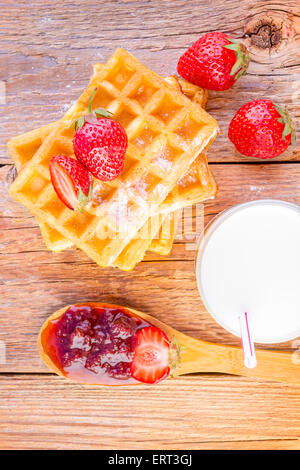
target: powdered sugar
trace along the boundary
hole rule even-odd
[[[171,170],[172,166],[172,162],[166,158],[165,159],[163,154],[164,153],[160,154],[154,159],[153,159],[152,163],[159,167],[163,172],[167,172]]]

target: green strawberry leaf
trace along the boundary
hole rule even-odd
[[[76,209],[81,213],[83,213],[84,206],[91,200],[92,194],[92,185],[90,185],[88,195],[87,197],[83,192],[81,187],[79,187],[78,192],[78,206]]]
[[[227,49],[235,51],[237,50],[237,46],[234,44],[230,44],[222,46]]]
[[[235,73],[239,71],[242,66],[242,59],[243,58],[239,57],[233,66],[230,73],[231,76],[235,74]]]
[[[282,135],[282,136],[285,141],[285,137],[291,133],[291,130],[287,127],[289,126],[285,125]]]
[[[113,113],[112,113],[109,111],[102,108],[98,108],[94,110],[94,114],[95,113],[97,117],[100,116],[104,117],[109,118],[113,117]]]
[[[231,44],[224,45],[223,47],[230,50],[234,51],[237,59],[231,70],[230,75],[234,77],[235,81],[236,80],[241,76],[246,73],[250,60],[248,50],[243,44],[236,40],[229,38],[227,38],[230,43],[231,41]]]
[[[91,200],[92,196],[92,194],[93,188],[92,183],[89,188],[89,190],[87,198],[87,202],[89,202]]]
[[[86,197],[81,188],[82,187],[79,187],[78,194],[78,201],[79,203],[77,209],[80,213],[83,213],[83,208],[85,204],[86,201]]]
[[[85,118],[84,116],[80,116],[76,122],[75,120],[75,132],[77,129],[81,129],[83,126],[85,122]]]
[[[284,130],[283,128],[282,136],[283,140],[286,140],[286,137],[291,134],[291,144],[295,144],[295,128],[292,120],[285,106],[281,105],[274,105],[276,110],[280,114],[281,118],[278,118],[278,122],[284,125]]]

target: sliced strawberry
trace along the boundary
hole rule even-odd
[[[170,374],[169,357],[169,340],[165,333],[161,330],[155,327],[146,327],[137,331],[137,332],[133,340],[134,342],[134,354],[131,366],[131,375],[138,381],[146,383],[157,383],[166,378]]]
[[[69,208],[73,210],[78,210],[82,212],[84,205],[91,199],[92,185],[92,177],[88,170],[79,162],[72,158],[62,155],[58,155],[51,158],[49,169],[53,187],[61,201]]]

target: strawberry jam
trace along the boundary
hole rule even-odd
[[[146,321],[123,308],[117,307],[96,307],[88,305],[76,305],[68,308],[58,319],[50,321],[42,333],[42,342],[46,353],[63,375],[79,382],[94,384],[120,385],[139,382],[131,376],[131,367],[134,351],[134,345],[133,336],[140,329],[151,325]]]

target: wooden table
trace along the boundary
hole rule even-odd
[[[242,39],[252,53],[249,71],[231,90],[211,94],[207,109],[219,122],[223,133],[209,151],[209,159],[220,189],[216,199],[205,204],[205,223],[220,211],[240,202],[269,197],[300,203],[300,147],[295,146],[273,161],[264,163],[239,156],[227,138],[227,127],[235,111],[245,102],[262,96],[287,105],[297,121],[299,117],[300,78],[299,73],[299,2],[288,0],[283,2],[239,0],[101,1],[25,1],[7,0],[1,5],[0,26],[0,77],[2,89],[6,88],[6,105],[2,97],[0,136],[0,200],[1,228],[0,293],[1,297],[0,338],[6,347],[6,362],[0,365],[0,447],[7,449],[96,449],[300,449],[300,387],[222,375],[197,375],[166,381],[155,387],[105,389],[71,384],[49,373],[38,355],[36,341],[39,328],[48,315],[65,304],[82,300],[101,300],[131,306],[154,315],[178,329],[195,337],[218,342],[238,344],[237,340],[217,325],[205,311],[195,285],[194,254],[181,239],[177,241],[169,258],[150,255],[131,273],[99,268],[79,250],[72,249],[54,255],[45,249],[37,224],[26,209],[9,198],[7,190],[13,175],[13,167],[5,146],[9,138],[59,118],[87,83],[93,63],[107,60],[117,46],[126,48],[152,69],[163,75],[175,73],[177,61],[182,52],[204,32],[220,30]],[[299,342],[277,345],[281,350],[297,349]]]

